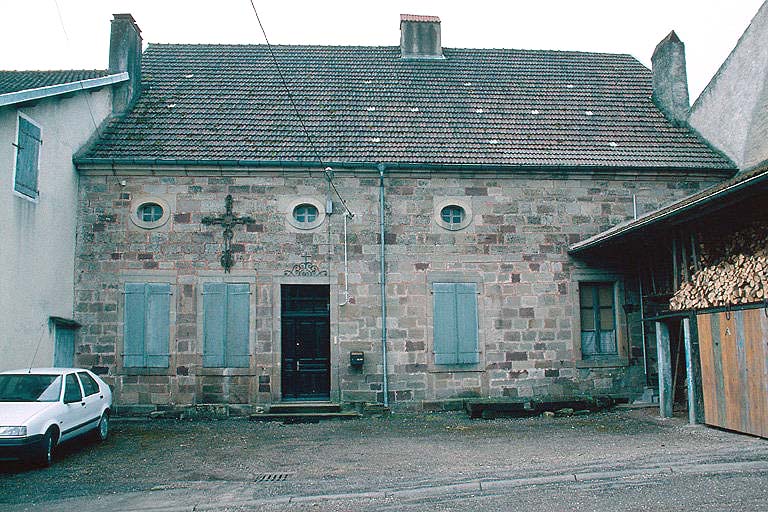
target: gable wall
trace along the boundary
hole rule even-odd
[[[332,399],[347,402],[382,400],[379,258],[379,174],[337,172],[335,183],[356,216],[348,224],[349,292],[355,303],[343,304],[343,219],[337,198],[334,213],[314,232],[300,232],[287,223],[290,202],[298,197],[312,197],[324,203],[328,187],[321,173],[288,172],[222,177],[142,176],[81,176],[75,316],[83,324],[79,364],[105,374],[116,390],[116,403],[160,406],[197,403],[264,404],[280,400],[279,284],[287,282],[331,283]],[[636,342],[624,351],[625,362],[598,369],[579,362],[576,281],[578,275],[594,278],[613,274],[584,268],[566,256],[567,245],[630,218],[636,194],[640,214],[711,185],[715,179],[687,179],[678,175],[655,179],[614,176],[555,179],[531,176],[424,176],[385,177],[389,373],[391,400],[396,407],[420,408],[423,402],[467,396],[564,396],[582,393],[625,393],[642,391],[642,350]],[[222,243],[221,228],[201,225],[202,216],[222,214],[226,194],[233,194],[235,214],[254,216],[255,225],[234,227],[235,266],[227,279],[252,283],[251,366],[247,371],[202,369],[201,282],[225,278],[219,259]],[[162,280],[172,284],[171,361],[167,371],[122,370],[122,291],[126,280]],[[472,368],[441,368],[433,363],[431,282],[450,280],[478,283],[480,364]],[[141,231],[129,219],[131,206],[141,195],[162,197],[173,210],[169,222],[159,230]],[[460,232],[448,232],[435,223],[435,205],[445,197],[463,201],[473,212],[472,224]],[[328,277],[286,278],[284,274],[307,251]],[[363,370],[349,368],[349,351],[363,350],[366,360]],[[633,288],[630,282],[624,292],[632,303]]]

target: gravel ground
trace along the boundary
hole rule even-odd
[[[145,421],[114,421],[111,438],[105,443],[76,442],[61,447],[52,468],[36,469],[13,463],[0,463],[0,509],[37,509],[44,504],[72,498],[98,498],[133,492],[164,492],[169,496],[203,491],[226,484],[231,493],[247,493],[248,499],[416,488],[476,480],[513,479],[567,472],[575,473],[708,463],[768,460],[768,441],[699,426],[689,427],[682,419],[658,420],[654,410],[614,411],[579,417],[473,420],[460,413],[409,415],[307,424],[256,423],[241,419],[198,421],[149,420]]]

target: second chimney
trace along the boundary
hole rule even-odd
[[[113,89],[113,113],[118,114],[126,112],[138,97],[141,91],[141,67],[142,45],[141,31],[133,18],[130,14],[114,14],[114,18],[111,23],[111,29],[109,59],[109,73],[129,72],[129,81]]]
[[[426,16],[405,14],[401,14],[400,22],[401,38],[400,43],[402,59],[444,59],[441,44],[441,34],[440,21],[439,17],[433,16]]]
[[[688,89],[684,43],[678,37],[673,30],[656,47],[652,57],[653,100],[662,111],[674,124],[681,125],[687,122],[690,107]]]

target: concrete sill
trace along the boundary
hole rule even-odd
[[[575,368],[616,368],[629,366],[629,362],[627,358],[610,358],[612,359],[594,360],[585,360],[575,361]]]

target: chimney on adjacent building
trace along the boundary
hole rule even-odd
[[[690,107],[688,89],[684,44],[673,30],[656,47],[652,57],[653,93],[653,101],[674,124],[681,125],[687,122]]]
[[[401,48],[401,58],[406,59],[444,59],[441,44],[441,34],[440,21],[439,17],[433,16],[426,16],[405,14],[401,14],[400,22],[401,38],[400,44]]]
[[[112,74],[124,72],[129,72],[129,81],[121,84],[113,89],[113,113],[118,114],[126,112],[141,93],[141,66],[142,44],[141,31],[131,14],[113,14],[114,18],[111,22],[111,29],[109,59],[109,72]]]

